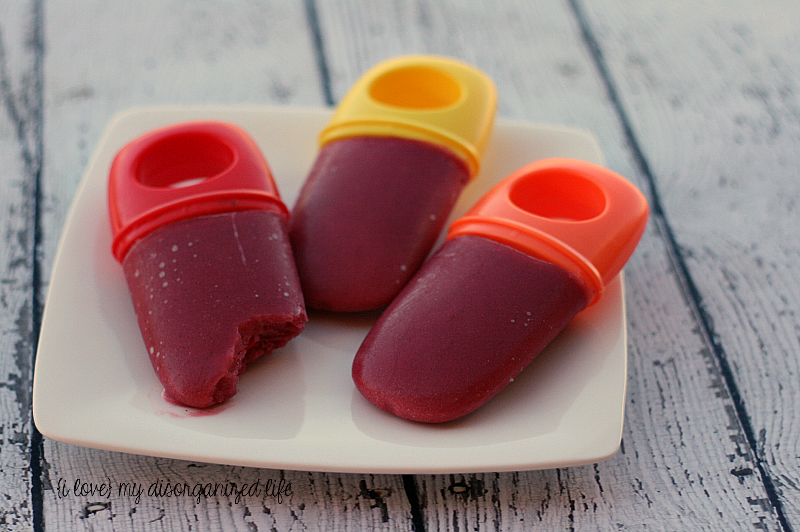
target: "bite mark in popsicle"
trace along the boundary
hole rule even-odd
[[[123,266],[143,340],[154,369],[170,399],[190,407],[205,408],[229,399],[236,393],[239,373],[252,361],[283,345],[302,331],[307,319],[286,228],[288,213],[279,196],[266,163],[250,137],[239,128],[225,123],[203,122],[177,125],[152,132],[127,144],[116,156],[109,176],[109,206],[114,233],[113,252]]]
[[[646,224],[649,209],[643,195],[624,178],[596,165],[567,159],[549,159],[528,165],[504,179],[451,226],[447,240],[388,307],[362,343],[353,362],[352,377],[361,394],[378,407],[406,419],[434,423],[453,420],[473,412],[507,386],[533,360],[578,313],[601,297],[605,285],[618,274],[638,243]]]
[[[381,63],[362,76],[338,106],[335,114],[320,136],[320,152],[294,206],[290,221],[290,234],[307,306],[334,311],[364,311],[386,306],[423,263],[439,235],[462,189],[476,174],[493,124],[496,101],[494,86],[487,77],[470,66],[448,59],[431,56],[406,56]]]

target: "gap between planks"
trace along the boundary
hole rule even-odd
[[[758,452],[757,440],[746,408],[724,349],[719,342],[714,340],[715,334],[708,315],[703,309],[701,295],[691,275],[677,243],[674,233],[666,217],[649,163],[644,154],[619,95],[606,64],[605,58],[579,0],[568,0],[569,5],[580,27],[582,37],[604,84],[613,108],[617,114],[626,139],[629,144],[633,157],[648,185],[653,219],[664,236],[668,247],[667,251],[677,273],[688,303],[698,325],[704,341],[713,354],[734,407],[737,419],[745,436],[769,500],[775,510],[778,521],[784,530],[791,530],[773,480],[764,466],[764,459]]]

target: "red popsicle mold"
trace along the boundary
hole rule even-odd
[[[167,127],[149,133],[132,141],[119,152],[112,164],[109,179],[109,205],[113,236],[112,251],[117,260],[121,262],[132,244],[161,226],[177,221],[198,216],[254,209],[266,209],[288,220],[288,210],[282,202],[268,166],[256,144],[240,127],[221,122],[203,121]]]
[[[623,177],[606,168],[590,163],[572,159],[552,158],[531,163],[508,176],[473,206],[466,214],[451,225],[448,238],[463,234],[477,235],[508,245],[531,256],[557,264],[576,275],[585,286],[590,304],[599,298],[608,282],[616,276],[630,257],[644,231],[649,213],[647,201],[641,192]]]

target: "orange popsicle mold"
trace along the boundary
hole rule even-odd
[[[412,55],[391,59],[378,64],[363,75],[352,87],[339,104],[330,122],[320,135],[320,146],[341,138],[365,136],[393,136],[429,142],[449,150],[466,163],[472,177],[476,175],[493,126],[497,99],[495,86],[490,78],[470,65],[449,58],[426,55]]]
[[[192,217],[253,209],[271,210],[283,218],[288,219],[288,210],[282,202],[268,166],[256,144],[244,130],[231,124],[207,121],[178,124],[153,131],[130,142],[117,153],[110,170],[108,191],[109,209],[113,235],[112,251],[117,260],[122,261],[133,243],[163,225]]]
[[[632,254],[644,231],[649,214],[649,207],[643,194],[625,178],[603,167],[582,161],[560,158],[554,158],[534,162],[514,172],[498,184],[450,227],[448,238],[465,234],[478,235],[510,246],[532,256],[559,265],[577,276],[586,288],[589,305],[599,299],[607,283],[617,275]]]

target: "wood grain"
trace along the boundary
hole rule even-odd
[[[410,516],[402,485],[396,477],[379,475],[343,475],[236,467],[121,454],[57,444],[49,447],[49,463],[64,465],[48,475],[53,487],[46,501],[46,522],[48,531],[134,531],[215,530],[235,531],[300,529],[315,531],[344,530],[410,530]],[[76,483],[111,484],[110,494],[75,495]]]
[[[0,482],[4,495],[0,499],[0,521],[6,531],[29,530],[33,523],[33,506],[30,494],[32,482],[30,459],[32,438],[30,385],[31,381],[35,323],[34,319],[35,305],[33,289],[34,265],[34,243],[36,227],[35,203],[36,183],[41,157],[39,146],[40,104],[40,65],[41,51],[35,30],[37,13],[30,2],[19,2],[5,7],[0,26],[0,160],[2,164],[2,193],[0,197],[0,335]]]
[[[783,2],[728,2],[717,5],[701,2],[682,2],[678,10],[672,2],[653,2],[644,11],[638,3],[614,1],[599,9],[587,3],[612,74],[657,185],[660,199],[691,281],[691,287],[699,295],[698,309],[711,337],[713,354],[722,362],[724,382],[736,399],[735,406],[760,470],[766,473],[785,516],[785,525],[800,529],[800,415],[797,408],[800,391],[800,325],[797,314],[800,245],[799,175],[800,161],[800,30],[793,21],[800,19],[800,4]]]

